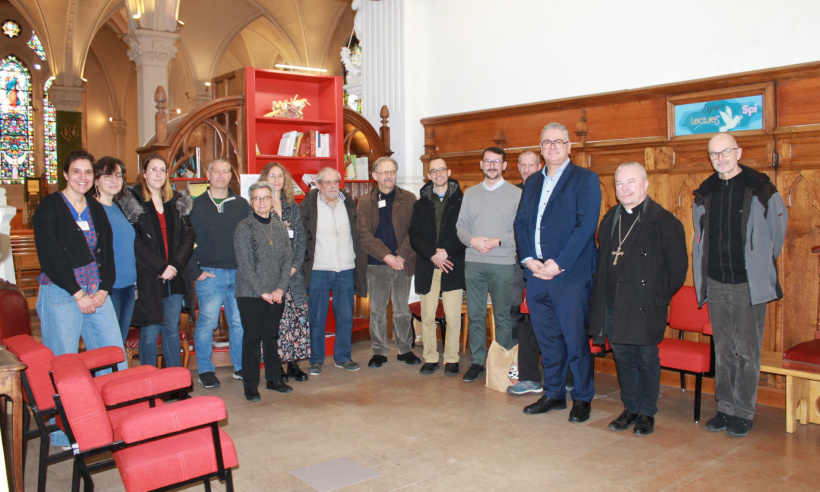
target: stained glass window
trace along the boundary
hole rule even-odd
[[[31,39],[27,42],[27,46],[36,52],[40,59],[44,61],[47,59],[46,54],[42,45],[39,39],[33,31]]]
[[[33,154],[33,120],[31,78],[29,71],[15,56],[11,55],[0,61],[0,184],[21,183],[24,177],[34,175]]]
[[[53,82],[54,78],[49,78],[45,84],[44,89],[44,140],[45,162],[45,170],[47,177],[49,183],[57,183],[57,149],[56,126],[56,110],[49,100],[49,90]]]
[[[20,27],[18,23],[11,19],[6,19],[2,25],[2,30],[4,35],[10,38],[18,37],[21,31]]]

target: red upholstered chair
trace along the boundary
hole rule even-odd
[[[231,468],[239,464],[232,439],[217,424],[228,416],[224,403],[219,397],[203,396],[164,404],[155,396],[176,389],[187,388],[191,383],[190,372],[183,368],[169,368],[124,378],[97,386],[76,354],[65,354],[52,360],[52,376],[57,393],[54,397],[61,418],[65,423],[74,456],[73,490],[78,490],[81,476],[87,489],[94,489],[90,472],[110,466],[110,461],[87,463],[86,458],[108,452],[113,452],[113,458],[127,491],[168,489],[203,481],[209,491],[209,479],[214,476],[226,481],[226,490],[233,491]]]
[[[53,398],[55,392],[49,374],[54,356],[52,351],[28,334],[3,339],[2,343],[28,367],[21,374],[24,404],[30,409],[35,421],[36,429],[29,430],[31,418],[28,411],[24,411],[24,424],[23,461],[25,461],[28,440],[40,436],[40,448],[38,472],[38,491],[45,490],[48,465],[64,460],[71,456],[70,450],[49,455],[49,433],[61,429],[61,423],[49,424],[49,420],[57,414]],[[82,352],[78,356],[86,368],[86,372],[109,368],[116,371],[116,365],[123,361],[123,351],[116,347],[104,347],[98,349]],[[127,371],[113,373],[94,379],[99,384],[119,378]]]
[[[17,335],[24,334],[31,335],[28,308],[24,295],[18,286],[5,280],[0,279],[0,314],[0,340]]]
[[[446,318],[442,304],[439,303],[436,311],[435,322],[439,324],[441,332],[441,337],[443,341],[445,339],[446,325]],[[421,314],[421,303],[419,300],[408,305],[411,314],[415,320],[422,321]]]
[[[714,345],[712,337],[712,331],[707,304],[699,310],[694,287],[684,285],[673,297],[670,304],[668,323],[669,328],[679,331],[678,338],[665,338],[659,345],[659,355],[662,368],[677,370],[681,372],[681,388],[684,392],[686,388],[685,379],[685,374],[692,374],[696,377],[694,412],[694,420],[698,423],[700,416],[702,381],[703,376],[714,377]],[[701,342],[683,339],[686,331],[710,336],[708,342]]]

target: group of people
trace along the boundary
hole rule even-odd
[[[670,301],[685,281],[689,263],[683,224],[649,196],[647,170],[638,162],[621,163],[613,176],[618,204],[607,211],[600,223],[601,193],[599,177],[590,170],[573,164],[569,156],[571,145],[567,128],[552,122],[541,131],[540,144],[544,165],[533,150],[520,153],[518,167],[524,182],[516,187],[502,179],[507,165],[505,151],[495,147],[485,149],[479,164],[485,179],[462,194],[444,159],[430,159],[427,183],[422,189],[411,220],[410,242],[416,252],[416,292],[421,295],[424,353],[423,375],[440,369],[434,330],[440,296],[447,325],[444,343],[444,375],[458,375],[458,319],[462,289],[466,289],[471,361],[462,381],[474,382],[484,373],[487,354],[485,324],[488,293],[493,307],[496,341],[508,350],[517,339],[519,382],[507,388],[510,394],[544,393],[537,401],[523,408],[525,414],[540,414],[567,408],[567,387],[572,401],[569,422],[588,421],[594,394],[591,343],[603,347],[608,340],[615,358],[624,410],[608,427],[621,432],[634,426],[633,433],[641,437],[654,432],[661,373],[658,345],[663,340]],[[706,423],[705,429],[738,437],[749,435],[754,415],[767,302],[783,297],[775,266],[785,238],[788,213],[781,196],[767,175],[738,163],[743,151],[732,136],[722,132],[708,142],[708,157],[715,172],[694,192],[693,278],[700,308],[708,301],[715,341],[717,414]],[[522,315],[520,307],[525,288],[530,317]]]
[[[354,295],[369,296],[372,355],[367,365],[377,369],[388,362],[387,306],[390,301],[397,358],[428,376],[441,369],[435,327],[440,298],[447,323],[443,346],[443,375],[459,375],[459,340],[462,294],[466,290],[471,362],[461,379],[467,383],[478,380],[485,371],[487,305],[491,302],[497,343],[508,349],[519,343],[519,382],[507,389],[511,395],[544,394],[523,410],[528,415],[567,409],[568,376],[571,380],[569,422],[584,422],[590,418],[594,367],[589,345],[610,343],[618,371],[624,410],[608,427],[647,436],[653,432],[660,381],[658,345],[663,339],[669,302],[686,278],[688,258],[682,222],[648,196],[649,182],[645,168],[635,161],[619,165],[614,176],[617,202],[600,221],[601,191],[598,174],[571,163],[569,131],[559,123],[549,123],[540,134],[541,156],[529,150],[520,153],[518,167],[524,182],[516,186],[505,180],[506,152],[496,146],[485,149],[479,164],[485,180],[463,192],[444,159],[432,157],[419,197],[397,186],[398,161],[384,156],[373,164],[374,189],[356,201],[342,189],[340,172],[330,167],[318,171],[316,185],[298,205],[293,198],[294,180],[283,165],[270,162],[249,190],[250,204],[230,189],[232,166],[220,158],[207,165],[208,190],[194,200],[171,189],[166,161],[156,154],[143,160],[137,187],[126,188],[123,163],[108,156],[97,161],[83,150],[70,154],[63,167],[67,188],[44,198],[33,219],[42,272],[38,309],[45,343],[57,354],[76,351],[80,335],[88,348],[122,344],[130,326],[141,326],[140,360],[155,364],[159,336],[167,366],[179,365],[178,326],[182,308],[193,309],[194,279],[199,312],[194,339],[200,383],[206,388],[220,387],[211,362],[213,335],[223,307],[227,321],[234,378],[243,380],[246,399],[259,401],[259,362],[264,359],[267,389],[289,393],[289,380],[302,381],[321,373],[325,359],[325,326],[331,303],[335,319],[334,366],[355,372],[361,366],[351,358]],[[782,297],[776,269],[788,218],[785,204],[768,176],[738,163],[742,150],[731,135],[722,133],[709,140],[708,156],[715,171],[694,193],[693,279],[701,307],[708,299],[715,339],[717,415],[707,422],[706,429],[744,437],[752,428],[767,302]],[[423,362],[413,352],[414,332],[408,302],[412,277],[421,304]],[[524,288],[530,317],[520,314]],[[297,363],[309,358],[307,374]]]

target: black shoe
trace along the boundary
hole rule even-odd
[[[281,381],[268,380],[266,385],[266,389],[276,391],[282,393],[287,393],[292,391],[292,387],[291,387],[280,380]]]
[[[730,416],[727,428],[727,435],[734,437],[743,437],[747,436],[750,432],[752,427],[752,422],[751,420],[735,416]]]
[[[541,414],[556,410],[566,409],[567,407],[566,399],[554,399],[543,395],[534,403],[525,407],[522,411],[526,414]]]
[[[369,362],[368,363],[368,367],[371,368],[377,368],[382,367],[383,364],[387,362],[387,357],[380,355],[373,355]]]
[[[282,371],[281,377],[281,381],[284,383],[288,383],[289,381],[289,377],[286,371]]]
[[[292,378],[296,381],[301,382],[308,380],[308,375],[301,370],[298,365],[298,361],[290,361],[287,365],[287,377]],[[284,382],[288,382],[286,381],[283,379]]]
[[[397,355],[397,360],[402,361],[409,365],[416,365],[421,364],[421,360],[414,354],[415,353],[411,351],[406,353]]]
[[[591,410],[591,402],[579,401],[573,401],[573,406],[570,413],[568,421],[572,423],[579,423],[587,421],[589,419]]]
[[[473,363],[467,371],[463,377],[463,382],[467,383],[476,381],[480,376],[484,374],[484,366],[479,364]]]
[[[259,393],[257,389],[255,388],[245,388],[244,391],[245,398],[249,401],[259,401],[261,398]]]
[[[633,430],[633,434],[639,436],[646,436],[652,434],[654,430],[654,417],[647,415],[639,415],[635,422],[635,426]]]
[[[721,432],[726,430],[729,423],[730,416],[723,412],[718,411],[716,415],[709,420],[705,425],[706,430],[713,432]]]
[[[445,363],[444,368],[444,375],[447,376],[457,376],[460,372],[458,363]]]
[[[621,431],[626,430],[634,424],[637,419],[638,419],[639,415],[628,411],[629,410],[624,409],[621,415],[609,424],[609,429],[615,431]]]
[[[431,375],[436,371],[437,371],[440,367],[438,363],[425,363],[421,368],[419,372],[423,375]]]

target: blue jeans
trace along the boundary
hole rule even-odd
[[[163,354],[166,367],[181,367],[179,332],[179,322],[184,296],[180,294],[174,294],[162,299],[164,318],[164,325],[149,325],[141,328],[139,348],[140,363],[144,365],[151,365],[156,366],[157,360],[157,341],[161,332]]]
[[[206,372],[214,372],[215,368],[211,360],[212,354],[213,332],[217,328],[221,309],[224,305],[229,331],[229,345],[231,362],[235,371],[240,371],[242,367],[242,350],[243,328],[235,296],[235,280],[236,270],[211,268],[201,269],[216,276],[195,282],[199,309],[194,338],[198,370],[199,375]]]
[[[124,343],[127,337],[130,327],[136,298],[135,296],[136,286],[133,285],[122,288],[113,288],[110,294],[116,316],[118,320],[123,342]]]
[[[311,342],[311,351],[310,362],[323,363],[325,355],[325,328],[331,290],[333,293],[333,307],[336,324],[336,332],[334,350],[334,361],[339,362],[351,361],[351,341],[352,337],[354,290],[354,276],[352,269],[339,272],[313,270],[308,291],[309,297],[308,307]]]
[[[102,307],[91,314],[83,314],[71,294],[54,284],[40,285],[37,303],[37,310],[40,321],[43,344],[50,348],[55,356],[78,352],[80,335],[89,350],[101,347],[114,346],[123,349],[123,344],[112,302],[109,295]],[[70,445],[66,436],[61,430],[50,434],[52,444],[63,446]],[[123,350],[123,362],[118,365],[119,370],[126,369]]]

